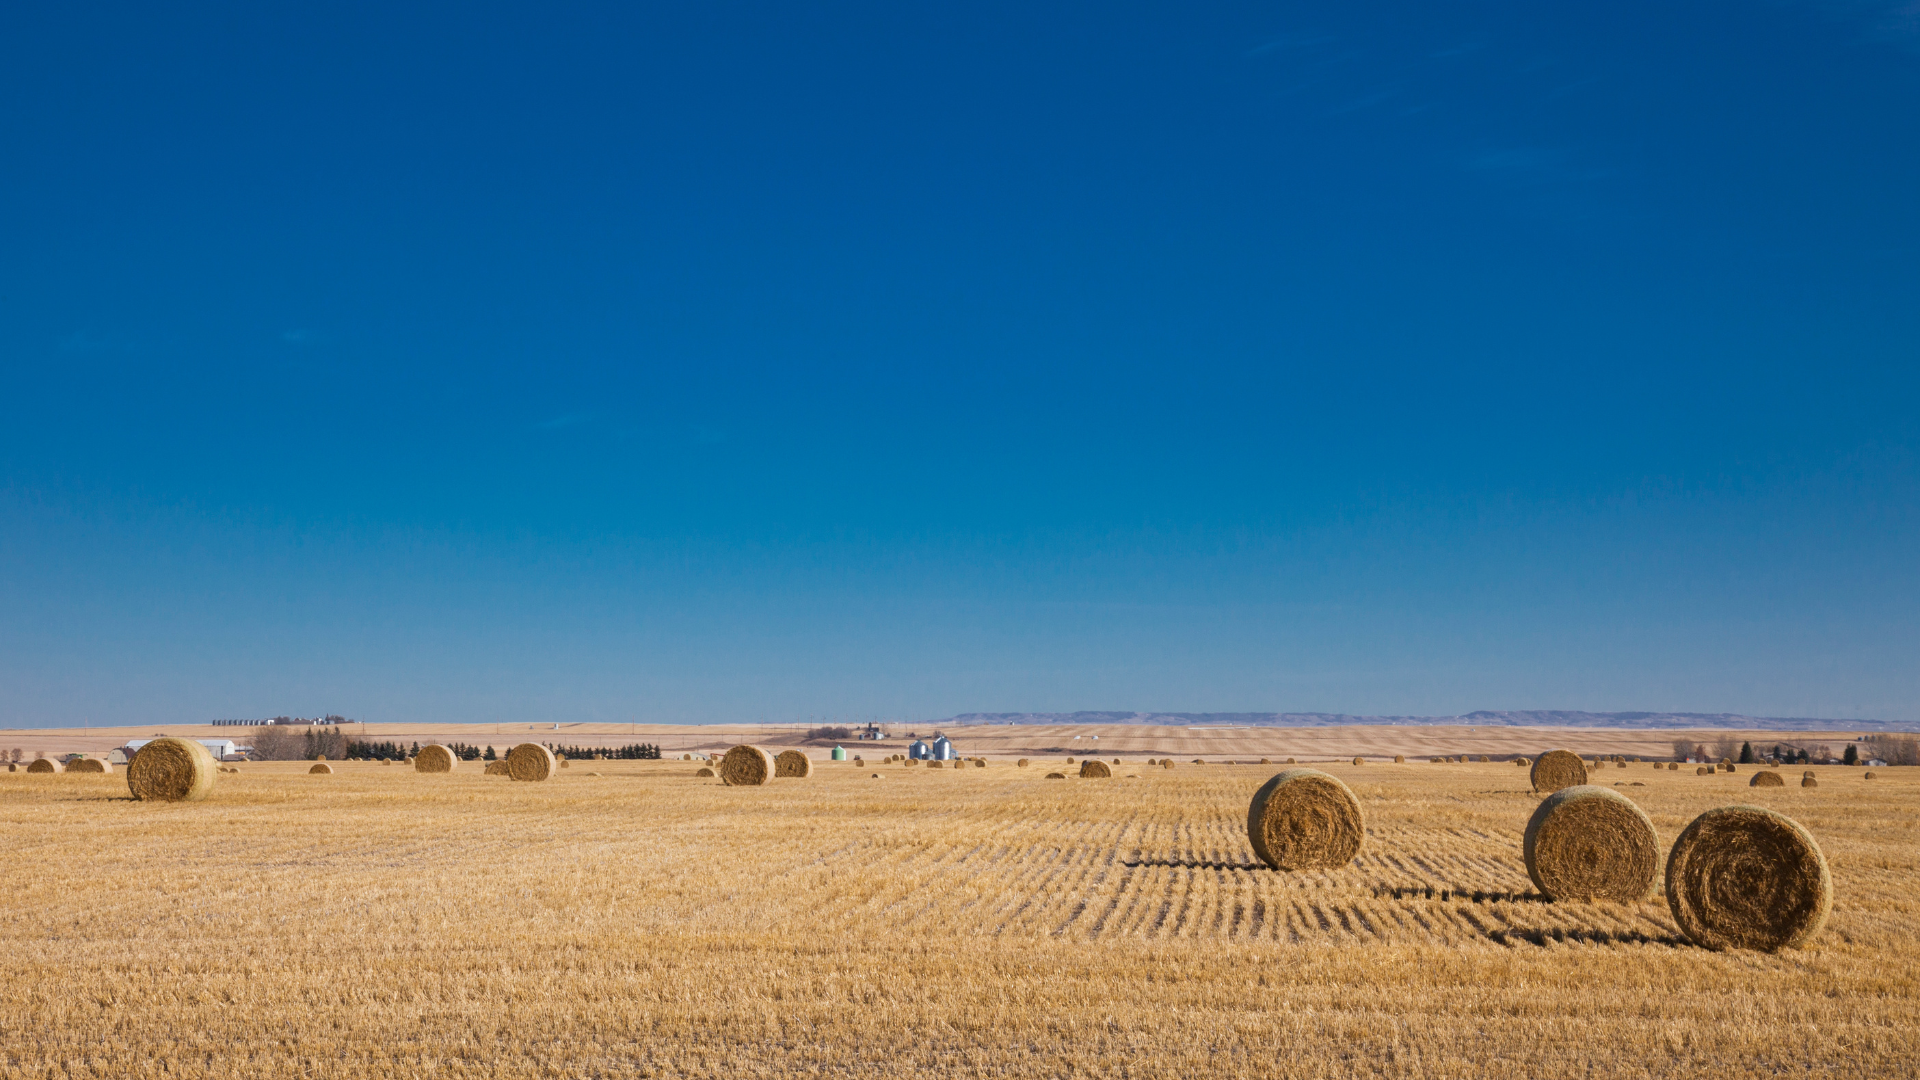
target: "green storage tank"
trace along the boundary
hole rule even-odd
[[[833,749],[831,755],[831,759],[835,761],[844,761],[847,757],[845,749],[837,744]]]

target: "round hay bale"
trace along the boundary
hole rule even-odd
[[[1871,780],[1875,778],[1875,774],[1870,770],[1863,773],[1863,780]]]
[[[983,768],[987,767],[987,761],[983,758],[976,758],[973,765],[977,768]]]
[[[1542,801],[1527,823],[1522,844],[1527,873],[1542,894],[1555,901],[1638,903],[1651,895],[1658,866],[1658,840],[1650,819],[1634,802],[1608,788],[1582,785],[1560,789]]]
[[[811,760],[803,751],[789,749],[778,754],[775,759],[775,776],[779,778],[809,778],[813,770]]]
[[[1707,775],[1709,771],[1708,767],[1704,766],[1698,766],[1696,769],[1696,775]]]
[[[1399,764],[1405,763],[1405,755],[1395,755],[1394,759],[1394,763]],[[1264,758],[1263,760],[1262,764],[1265,764]]]
[[[919,759],[907,758],[902,763],[903,767],[913,767],[919,765]]]
[[[384,766],[391,766],[394,762],[390,759],[382,759],[380,764]]]
[[[1248,835],[1255,853],[1274,870],[1295,870],[1344,867],[1359,853],[1364,837],[1364,817],[1359,803],[1347,786],[1335,777],[1313,769],[1289,769],[1276,774],[1254,794],[1248,813]]]
[[[1754,774],[1749,783],[1750,787],[1785,787],[1784,781],[1778,773],[1767,771],[1761,771]]]
[[[1736,805],[1710,810],[1696,818],[1675,841],[1667,860],[1666,889],[1672,914],[1687,937],[1702,947],[1718,950],[1741,948],[1771,952],[1804,944],[1823,926],[1832,906],[1832,880],[1826,859],[1814,839],[1802,826],[1783,815],[1761,807]]]
[[[103,760],[91,758],[81,758],[68,763],[65,771],[72,773],[101,774],[111,774],[112,770],[111,764]]]
[[[1802,777],[1801,784],[1802,788],[1818,788],[1818,781],[1813,777]]]
[[[60,763],[52,759],[43,758],[35,760],[28,764],[26,771],[31,774],[45,774],[58,773],[64,771]]]
[[[1513,763],[1517,766],[1524,767],[1531,765],[1531,761],[1527,758],[1523,756],[1521,757],[1516,757]]]
[[[1170,770],[1174,768],[1175,764],[1172,759],[1162,759],[1161,766],[1163,769]]]
[[[1029,766],[1029,760],[1025,758],[1020,758],[1016,763],[1017,767],[1025,768]]]
[[[1292,757],[1290,757],[1286,760],[1286,764],[1291,765],[1297,764],[1296,759]]]
[[[1550,794],[1564,788],[1586,784],[1588,779],[1585,763],[1576,755],[1568,751],[1555,749],[1541,754],[1531,768],[1530,779],[1535,792],[1543,794]]]
[[[515,781],[543,781],[551,777],[557,766],[555,755],[545,746],[535,743],[524,743],[516,746],[508,752],[505,758],[508,776]]]
[[[728,786],[757,786],[766,784],[777,775],[777,766],[773,755],[759,747],[747,744],[742,744],[729,749],[718,766],[718,775]]]
[[[1617,768],[1626,768],[1627,764],[1623,759],[1616,758],[1614,762]]]
[[[692,754],[688,753],[683,753],[681,760],[685,761],[689,761],[693,760]]]
[[[414,768],[417,773],[447,773],[452,771],[458,763],[458,758],[449,748],[438,744],[431,744],[422,748],[414,758]]]
[[[883,775],[879,773],[874,773],[870,776],[875,779],[884,779]]]
[[[308,774],[332,775],[334,771],[331,766],[324,761],[318,761],[308,769]]]
[[[1723,763],[1720,770],[1730,774],[1737,773],[1737,767],[1731,763]]]
[[[1113,772],[1106,762],[1095,759],[1089,759],[1082,763],[1079,774],[1083,778],[1111,778]]]
[[[1116,766],[1121,764],[1121,759],[1117,758],[1113,758],[1111,764]]]
[[[1066,764],[1075,764],[1075,759],[1070,756],[1066,758]]]
[[[135,798],[145,801],[197,801],[205,798],[213,789],[218,767],[209,750],[197,741],[173,737],[154,739],[141,747],[127,767],[127,778],[130,791]]]
[[[1352,759],[1352,764],[1356,766],[1365,765],[1365,760],[1361,757],[1357,756]]]
[[[1270,765],[1271,763],[1270,759],[1264,757],[1260,759],[1259,764],[1264,765]]]
[[[942,761],[937,759],[932,759],[927,762],[927,767],[937,769],[944,768],[946,764]]]
[[[695,776],[699,778],[711,778],[717,775],[714,769],[708,766],[704,766],[696,771]]]
[[[1680,763],[1675,762],[1666,764],[1669,771],[1677,771]]]
[[[1058,772],[1050,772],[1043,778],[1050,779],[1065,779],[1066,777],[1064,773]]]
[[[483,771],[483,775],[511,775],[507,759],[502,758],[486,763]]]
[[[555,759],[558,767],[564,769],[570,767],[570,762],[564,755],[555,755]]]
[[[322,754],[317,754],[314,760],[318,761],[323,762],[327,761],[326,755]]]

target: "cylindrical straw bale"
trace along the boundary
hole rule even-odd
[[[1555,749],[1541,754],[1530,770],[1530,780],[1535,791],[1544,794],[1550,794],[1564,788],[1586,784],[1588,779],[1585,764],[1578,756],[1568,751]]]
[[[1072,765],[1076,763],[1073,757],[1070,756],[1066,758],[1066,764]]]
[[[775,776],[781,778],[809,778],[813,770],[811,760],[803,751],[790,749],[782,752],[775,757]]]
[[[1352,764],[1357,766],[1366,764],[1364,758],[1357,756],[1352,759]]]
[[[1804,788],[1818,788],[1818,781],[1814,777],[1809,776],[1801,778],[1801,786]]]
[[[63,772],[63,766],[57,760],[46,758],[35,760],[28,764],[26,771],[31,774],[46,774]]]
[[[1026,768],[1029,764],[1029,760],[1025,758],[1020,758],[1016,763],[1017,767]]]
[[[516,781],[544,781],[552,776],[557,767],[555,755],[545,746],[537,743],[524,743],[516,746],[506,754],[507,776]]]
[[[109,774],[113,771],[111,764],[103,760],[92,758],[80,758],[69,763],[66,768],[66,772],[79,773],[102,774]]]
[[[1112,774],[1111,768],[1104,762],[1096,759],[1089,759],[1082,763],[1079,774],[1083,778],[1111,778]]]
[[[1394,763],[1398,764],[1405,763],[1405,755],[1395,755],[1394,759]],[[1267,763],[1263,760],[1263,764]]]
[[[777,775],[777,766],[773,756],[767,751],[759,747],[747,744],[741,744],[730,749],[721,760],[718,770],[719,777],[729,786],[756,786],[766,784]]]
[[[1517,766],[1522,767],[1530,766],[1531,764],[1530,760],[1525,757],[1516,757],[1513,763]]]
[[[1672,762],[1667,764],[1668,771],[1677,771],[1680,763]]]
[[[717,775],[715,771],[712,767],[703,766],[695,772],[695,776],[699,778],[711,778]]]
[[[1541,893],[1554,901],[1606,901],[1634,904],[1646,899],[1653,889],[1658,863],[1658,841],[1651,820],[1635,803],[1609,788],[1581,785],[1559,790],[1542,801],[1530,819],[1523,837],[1523,853],[1527,872]]]
[[[1696,775],[1706,775],[1709,771],[1708,767],[1704,766],[1696,766]]]
[[[983,758],[976,758],[973,765],[977,768],[983,768],[987,767],[987,761]]]
[[[486,763],[483,771],[484,775],[511,775],[507,759],[502,758]]]
[[[1291,765],[1297,764],[1296,758],[1292,757],[1286,758],[1286,764]]]
[[[936,759],[932,759],[927,762],[927,766],[930,768],[937,769],[944,768],[945,764],[942,760]]]
[[[1050,779],[1065,779],[1066,777],[1064,773],[1058,772],[1050,772],[1043,778]]]
[[[1167,759],[1162,759],[1161,766],[1163,769],[1170,770],[1174,767],[1174,762],[1169,758]]]
[[[1669,853],[1665,889],[1675,921],[1692,941],[1708,949],[1744,948],[1770,952],[1802,945],[1820,929],[1832,908],[1832,877],[1820,847],[1802,826],[1783,815],[1761,807],[1736,805],[1711,810],[1699,816],[1681,833]]]
[[[416,772],[425,773],[444,773],[451,772],[459,760],[452,751],[443,745],[431,744],[423,747],[415,757],[414,766]]]
[[[563,755],[555,755],[556,764],[560,768],[565,769],[570,767],[570,761]]]
[[[1863,779],[1867,780],[1871,780],[1875,778],[1875,774],[1870,770],[1863,773]]]
[[[1267,781],[1252,798],[1248,819],[1248,835],[1256,854],[1277,871],[1343,867],[1359,853],[1364,837],[1364,818],[1360,805],[1348,787],[1336,777],[1309,768],[1284,770]]]
[[[331,775],[334,771],[330,765],[322,760],[312,765],[308,771],[311,774]]]
[[[1749,782],[1750,787],[1785,787],[1784,781],[1777,772],[1763,770],[1755,773]]]
[[[194,740],[166,736],[149,742],[138,750],[126,769],[130,792],[138,799],[156,801],[197,801],[205,798],[213,789],[218,767],[207,747]]]

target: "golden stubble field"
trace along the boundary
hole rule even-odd
[[[1637,765],[1596,773],[1642,804],[1668,844],[1697,812],[1747,801],[1784,810],[1814,831],[1836,874],[1834,915],[1811,949],[1777,955],[1705,952],[1681,941],[1662,899],[1636,906],[1546,904],[1530,898],[1519,839],[1536,799],[1514,765],[1325,765],[1353,787],[1370,818],[1364,852],[1345,870],[1287,875],[1256,865],[1244,833],[1248,798],[1275,767],[1183,764],[1169,772],[1128,763],[1113,780],[1043,780],[1051,760],[1025,769],[817,765],[814,778],[736,790],[694,777],[691,763],[578,762],[546,784],[355,763],[309,777],[305,763],[242,765],[202,804],[144,804],[127,799],[123,777],[0,775],[9,867],[0,945],[0,1075],[44,1077],[1217,1076],[1912,1076],[1920,1057],[1920,899],[1920,769],[1819,769],[1821,788],[1748,789],[1748,773],[1707,777]]]

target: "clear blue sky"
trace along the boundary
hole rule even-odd
[[[335,712],[370,720],[728,720],[1095,708],[1451,713],[1480,708],[1665,709],[1920,719],[1920,22],[1909,3],[1757,3],[1118,5],[1114,4],[124,5],[18,2],[0,12],[0,724],[116,723]]]

